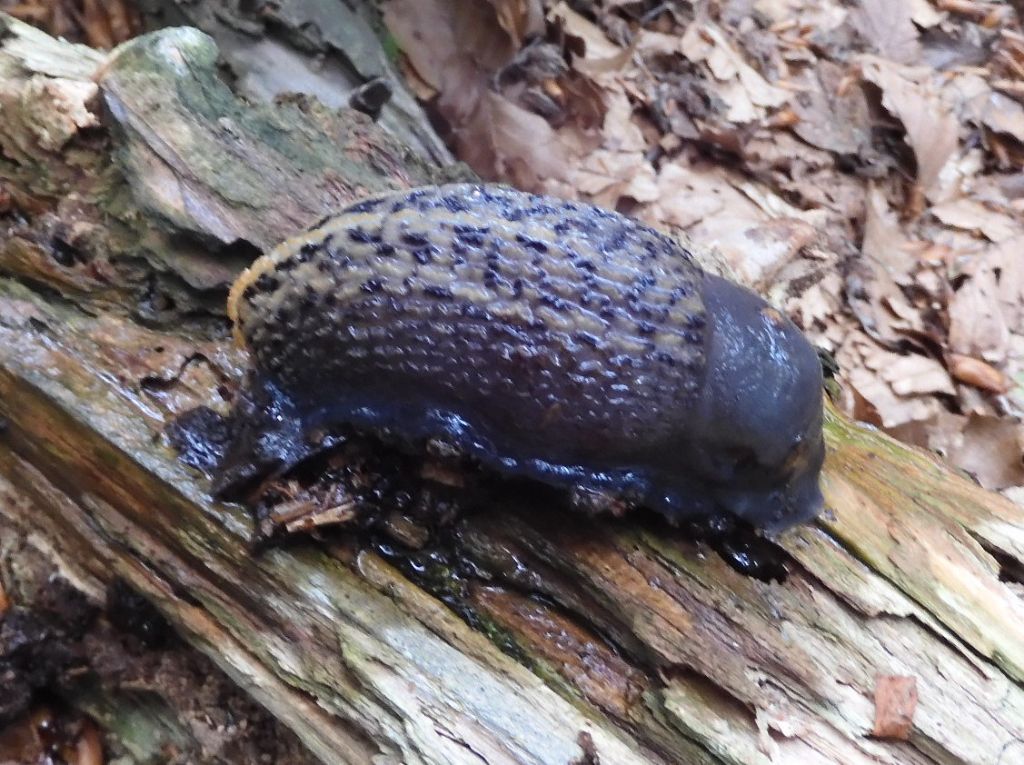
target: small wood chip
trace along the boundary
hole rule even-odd
[[[102,765],[105,761],[101,736],[96,726],[90,721],[86,721],[75,747],[76,760],[77,765]]]
[[[10,601],[5,590],[2,579],[0,579],[0,617],[10,608]]]
[[[908,740],[913,724],[913,719],[918,700],[916,677],[900,676],[878,676],[875,691],[875,718],[873,735],[879,738],[902,740]]]
[[[432,460],[428,460],[423,463],[420,472],[420,477],[426,480],[430,480],[443,485],[457,488],[461,488],[465,486],[465,475],[455,467],[444,463]]]
[[[409,517],[397,512],[390,512],[383,520],[384,528],[387,534],[411,549],[422,549],[429,540],[429,530]]]
[[[321,527],[331,525],[339,525],[351,522],[356,516],[356,501],[350,501],[322,510],[315,511],[284,524],[285,530],[290,534],[308,531]]]

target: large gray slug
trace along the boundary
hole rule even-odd
[[[629,218],[591,206],[489,185],[450,185],[390,193],[364,199],[258,259],[233,285],[228,303],[237,338],[249,349],[254,365],[247,402],[270,428],[253,459],[289,467],[316,436],[343,425],[415,446],[440,439],[499,473],[624,498],[653,509],[672,521],[734,515],[761,529],[777,530],[813,517],[823,505],[818,478],[824,456],[822,433],[822,374],[816,352],[794,324],[756,295],[722,278],[704,272],[675,240]],[[246,477],[245,456],[228,452],[219,480],[222,487]]]

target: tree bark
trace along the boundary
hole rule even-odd
[[[181,633],[294,732],[323,762],[377,763],[1010,763],[1024,760],[1024,514],[1017,505],[979,488],[932,457],[830,412],[827,419],[826,516],[777,539],[789,568],[785,583],[765,583],[744,577],[684,537],[631,520],[589,519],[553,507],[502,502],[462,519],[429,572],[405,573],[353,535],[251,552],[252,521],[244,509],[212,501],[207,480],[179,462],[163,431],[172,417],[198,404],[224,408],[246,362],[228,340],[222,304],[227,283],[256,253],[366,192],[434,182],[447,178],[357,112],[332,110],[300,95],[269,104],[244,104],[216,77],[217,52],[210,38],[192,29],[167,29],[130,42],[109,57],[59,41],[5,18],[0,36],[0,171],[8,217],[0,244],[0,472],[31,500],[1,510],[47,539],[66,570],[101,584],[117,574],[147,596]],[[877,679],[892,675],[915,677],[919,698],[908,741],[873,738]]]
[[[243,3],[218,0],[141,0],[138,5],[153,26],[186,25],[198,28],[215,39],[221,56],[234,76],[234,90],[240,95],[263,102],[287,93],[300,92],[313,96],[330,108],[348,107],[351,94],[370,81],[384,82],[392,95],[380,113],[379,124],[424,160],[446,165],[453,161],[450,152],[428,124],[418,104],[406,88],[381,39],[388,38],[375,3],[367,0],[286,0],[275,2]]]

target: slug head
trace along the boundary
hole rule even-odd
[[[699,452],[697,469],[708,477],[716,503],[759,528],[773,532],[813,518],[824,505],[818,482],[825,451],[822,434],[823,378],[817,353],[793,322],[751,292],[721,278],[707,274],[702,290],[709,320],[706,344],[707,368],[697,414],[697,439],[705,446]]]

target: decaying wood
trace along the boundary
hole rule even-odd
[[[228,279],[251,255],[364,191],[429,182],[437,177],[361,115],[334,112],[300,97],[264,107],[243,104],[216,78],[213,42],[193,29],[166,30],[134,41],[108,59],[8,21],[0,43],[0,169],[7,217],[0,250],[0,469],[34,504],[33,516],[17,518],[49,540],[63,567],[93,582],[119,575],[148,596],[182,633],[289,727],[325,762],[486,763],[571,763],[594,752],[601,763],[1009,763],[1024,761],[1024,512],[926,455],[832,414],[827,420],[826,517],[779,538],[790,572],[785,582],[768,584],[743,577],[681,536],[628,520],[585,519],[548,506],[495,507],[464,518],[423,576],[406,575],[378,549],[346,535],[254,553],[248,547],[253,524],[244,510],[211,501],[206,480],[179,463],[163,432],[171,416],[199,403],[222,407],[245,362],[228,341],[220,302]],[[918,701],[908,741],[873,739],[875,683],[885,676],[915,677]]]
[[[220,0],[144,0],[138,4],[156,25],[192,25],[213,37],[224,61],[230,66],[239,95],[263,101],[285,93],[298,92],[310,94],[332,109],[347,106],[354,91],[371,81],[381,81],[391,94],[380,115],[379,123],[425,160],[450,163],[452,155],[431,128],[392,64],[381,41],[381,23],[375,3],[364,0],[326,0],[259,4],[225,3]]]
[[[0,651],[37,629],[34,648],[44,641],[48,648],[36,652],[36,657],[63,651],[72,661],[66,666],[54,667],[47,708],[35,709],[29,720],[50,719],[58,741],[62,725],[72,733],[76,715],[88,715],[108,731],[106,760],[152,765],[169,762],[237,763],[259,761],[263,756],[283,765],[306,765],[316,760],[286,727],[270,716],[233,683],[152,614],[139,614],[134,593],[130,602],[109,597],[104,582],[61,569],[49,537],[19,523],[19,519],[32,519],[37,512],[31,501],[0,474],[0,556],[0,577],[9,599],[0,603],[0,618],[20,608],[34,620],[16,626],[4,621],[5,638],[18,631],[11,641],[0,639]],[[3,762],[38,762],[42,759],[6,749],[12,728],[28,728],[29,721],[20,720],[12,726],[0,725],[0,756]],[[11,711],[12,689],[3,685],[0,710]],[[145,640],[123,629],[129,618],[135,627],[146,626]],[[74,623],[69,625],[69,598],[75,600],[71,608]],[[115,609],[128,607],[134,611],[112,615]],[[96,604],[102,604],[108,616],[102,619]],[[41,667],[28,665],[24,669],[39,672]],[[66,703],[54,707],[57,695]],[[78,763],[97,761],[79,756]]]

